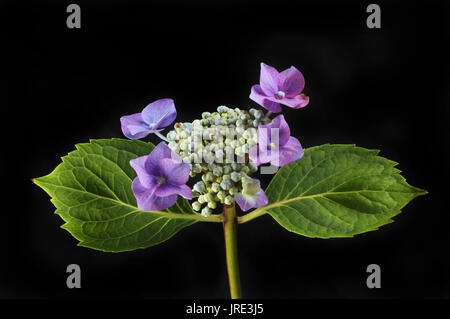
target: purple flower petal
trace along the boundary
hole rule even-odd
[[[304,107],[309,103],[309,97],[304,94],[299,94],[301,95],[298,95],[293,98],[279,100],[279,103],[283,104],[294,109],[296,109]]]
[[[281,108],[280,104],[296,109],[306,106],[310,100],[305,94],[300,94],[304,88],[305,82],[302,73],[293,66],[279,73],[276,69],[261,62],[260,85],[254,85],[251,89],[250,98],[268,110],[276,113],[281,112]]]
[[[176,161],[181,162],[181,158],[167,146],[164,142],[160,142],[153,150],[148,156],[145,164],[145,168],[149,174],[151,174],[155,176],[159,176],[159,170],[160,172],[159,164],[160,160],[168,158],[174,159],[172,160]]]
[[[157,187],[155,193],[158,196],[163,196],[161,197],[169,196],[174,194],[178,194],[188,199],[192,199],[192,190],[186,185],[176,185],[168,183],[166,183]]]
[[[146,169],[145,167],[145,163],[147,159],[148,156],[143,156],[132,160],[130,160],[130,164],[137,174],[137,177],[140,181],[143,186],[147,188],[151,188],[155,186],[156,184],[155,177],[149,174]]]
[[[256,179],[252,179],[252,181],[248,184],[252,184],[252,188],[250,192],[245,189],[250,185],[244,185],[244,189],[241,193],[237,193],[234,198],[237,204],[238,204],[242,211],[247,211],[252,208],[257,208],[266,205],[268,201],[267,197],[264,192],[260,187],[260,182]]]
[[[272,158],[277,151],[275,152],[264,147],[261,147],[261,145],[256,145],[258,146],[253,146],[249,151],[249,157],[252,162],[257,166],[259,166],[264,163],[268,163],[271,162]]]
[[[257,193],[255,197],[256,201],[255,208],[261,207],[268,204],[268,199],[263,189],[260,189],[258,193]]]
[[[165,209],[175,204],[178,194],[191,200],[192,196],[192,190],[185,184],[188,180],[189,176],[190,168],[188,164],[181,162],[181,158],[176,154],[165,144],[161,141],[148,156],[143,156],[130,161],[131,166],[134,168],[138,176],[133,180],[132,189],[137,201],[139,208],[145,210],[160,210]]]
[[[303,77],[302,73],[293,66],[292,67],[283,71],[279,74],[279,78],[281,85],[280,90],[284,92],[287,98],[292,98],[298,95],[303,91],[305,83],[304,77]]]
[[[143,186],[140,182],[138,178],[134,178],[132,185],[132,189],[137,201],[138,208],[145,211],[157,211],[165,209],[170,207],[174,205],[177,199],[177,195],[176,194],[164,197],[160,197],[155,195],[156,187],[151,188],[147,188]]]
[[[283,115],[279,115],[274,118],[270,124],[264,125],[260,125],[258,129],[258,143],[264,145],[269,145],[271,142],[278,146],[282,146],[288,142],[290,135],[290,129]],[[276,136],[276,130],[278,130],[278,141],[272,139],[272,135]]]
[[[299,141],[294,137],[290,137],[288,142],[280,148],[278,162],[279,160],[279,166],[285,166],[303,157],[304,153],[303,149]],[[277,159],[273,158],[274,162],[271,162],[274,166]]]
[[[282,111],[280,104],[276,102],[269,100],[262,90],[260,85],[253,85],[251,89],[250,99],[251,99],[268,110],[274,113],[278,113]]]
[[[144,122],[142,118],[141,113],[136,113],[131,115],[126,116],[122,116],[120,119],[122,132],[127,138],[132,139],[138,139],[142,138],[153,132],[149,128],[148,124]]]
[[[261,63],[260,80],[260,82],[261,88],[265,95],[269,96],[273,96],[275,94],[279,91],[279,75],[278,71],[274,68],[263,63]]]
[[[252,198],[248,196],[243,195],[240,193],[239,193],[234,196],[236,202],[239,206],[241,210],[245,212],[252,208],[253,208],[256,203],[256,201]]]
[[[252,162],[257,166],[260,166],[262,163],[259,156],[258,155],[258,146],[254,146],[250,148],[249,153],[249,157]]]
[[[142,113],[142,119],[149,125],[150,129],[158,129],[163,128],[171,124],[175,119],[177,114],[175,106],[173,100],[168,98],[164,98],[156,101],[148,105],[143,109]]]
[[[190,167],[188,164],[181,162],[177,162],[170,159],[163,159],[159,161],[159,169],[163,176],[167,179],[167,183],[177,185],[181,185],[186,184],[189,179]]]
[[[252,147],[249,151],[249,159],[257,166],[258,166],[264,163],[270,163],[275,166],[285,166],[299,159],[303,156],[303,150],[299,141],[295,138],[290,136],[290,129],[282,114],[273,119],[271,123],[267,125],[261,125],[258,129],[258,145]],[[279,139],[277,142],[271,135],[273,130],[278,128]]]

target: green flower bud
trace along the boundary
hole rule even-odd
[[[203,112],[202,114],[202,118],[205,119],[209,118],[211,115],[211,113],[209,112]]]
[[[223,190],[227,190],[231,188],[232,186],[231,181],[229,180],[222,180],[221,184],[220,182],[220,186]]]
[[[201,204],[205,203],[206,202],[204,198],[204,195],[200,195],[198,198],[198,202]]]
[[[177,134],[176,131],[172,130],[168,132],[167,137],[168,140],[175,140],[177,138]]]
[[[218,183],[214,182],[213,184],[212,182],[211,189],[212,191],[216,193],[220,191],[220,185]]]
[[[224,106],[226,105],[222,105],[218,107],[217,110],[219,113],[224,113],[228,111],[228,107]]]
[[[204,183],[200,181],[196,183],[193,187],[194,190],[200,193],[204,191],[205,191],[206,187]]]
[[[237,172],[232,172],[230,176],[231,180],[235,182],[239,182],[241,179],[241,174]]]
[[[217,205],[215,201],[211,201],[209,202],[208,202],[207,206],[209,207],[207,208],[214,209],[218,206]]]
[[[200,164],[194,164],[192,170],[192,171],[196,173],[200,173],[202,170],[202,168]],[[194,155],[193,153],[192,155]]]
[[[211,210],[209,207],[206,207],[202,209],[201,214],[202,216],[207,217],[211,216],[212,211]]]
[[[229,165],[225,165],[223,168],[223,173],[226,174],[230,174],[231,172],[231,166]]]
[[[214,195],[210,193],[208,193],[204,195],[203,194],[205,202],[209,202],[213,201],[214,197]]]
[[[175,122],[174,128],[177,133],[181,132],[182,128],[182,123],[177,122],[176,124]]]
[[[179,135],[180,135],[180,138],[185,139],[189,136],[188,132],[183,130],[184,131],[181,131]]]
[[[250,170],[249,167],[245,166],[242,167],[240,172],[247,174],[251,171]]]
[[[219,191],[217,194],[217,197],[222,201],[225,199],[226,195],[227,194],[223,191]]]
[[[222,167],[218,166],[216,166],[213,171],[213,174],[216,176],[221,176],[223,174],[223,170]]]
[[[203,176],[205,176],[205,180],[208,181],[213,181],[213,174],[210,172],[207,173]]]
[[[257,111],[253,113],[255,114],[253,114],[255,118],[259,120],[260,119],[263,117],[263,112],[260,110],[255,110]]]
[[[228,195],[228,196],[225,197],[224,202],[226,205],[231,205],[233,203],[234,199],[233,197]]]
[[[235,171],[237,171],[241,169],[241,164],[234,162],[231,164],[231,168]]]
[[[245,152],[243,151],[241,147],[239,147],[235,149],[235,152],[236,156],[242,157],[243,155],[244,157]]]
[[[236,195],[234,194],[238,193],[238,189],[237,187],[233,187],[229,190],[229,194],[232,195]]]
[[[196,201],[192,203],[192,206],[193,210],[198,211],[201,209],[201,204],[197,201]]]
[[[168,143],[168,147],[172,149],[175,152],[177,152],[179,148],[178,145],[178,143],[174,141],[172,141]]]
[[[254,163],[250,161],[248,164],[249,170],[250,168],[250,173],[255,173],[258,169],[258,168]]]

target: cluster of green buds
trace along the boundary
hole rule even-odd
[[[259,169],[249,160],[248,155],[249,149],[258,143],[257,130],[263,119],[263,112],[252,108],[248,111],[237,108],[232,109],[225,106],[219,106],[216,113],[204,112],[201,119],[197,119],[190,123],[176,123],[173,130],[169,131],[166,137],[169,141],[168,146],[181,157],[183,161],[191,166],[190,177],[201,175],[201,179],[193,186],[193,197],[197,199],[192,204],[193,210],[200,211],[203,216],[207,217],[214,213],[218,203],[230,205],[234,202],[234,195],[242,191],[244,186],[252,179],[248,177]]]

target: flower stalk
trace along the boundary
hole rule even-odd
[[[165,136],[158,132],[155,132],[155,136],[156,135],[161,139],[168,143],[170,142]]]
[[[239,267],[237,245],[237,219],[235,205],[234,203],[230,205],[224,205],[223,218],[223,223],[225,244],[227,267],[229,282],[230,294],[232,299],[238,299],[242,298],[242,294],[241,287]]]

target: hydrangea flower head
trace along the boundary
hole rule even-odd
[[[177,114],[173,100],[168,98],[161,99],[149,104],[143,109],[141,113],[136,113],[131,115],[123,116],[120,118],[122,131],[125,136],[130,139],[139,139],[144,137],[151,133],[159,132],[160,131],[172,123],[175,119]]]
[[[137,173],[137,177],[133,180],[132,189],[138,204],[138,208],[145,211],[163,210],[175,204],[178,194],[188,199],[192,199],[192,191],[186,184],[189,178],[190,166],[182,162],[180,157],[171,150],[165,143],[160,142],[148,156],[143,156],[130,161],[130,164]]]
[[[244,183],[243,187],[242,192],[235,195],[235,200],[237,204],[238,204],[242,211],[247,211],[252,208],[257,208],[265,205],[268,203],[268,199],[266,195],[260,186],[260,181],[257,179],[250,179]]]
[[[304,154],[303,149],[299,141],[294,137],[290,136],[290,129],[283,115],[279,115],[274,118],[270,124],[264,125],[260,125],[258,128],[258,145],[251,148],[249,152],[249,156],[253,163],[258,166],[264,163],[270,163],[275,166],[285,166],[301,158]]]
[[[275,113],[281,112],[281,108],[280,104],[296,109],[304,107],[308,104],[309,99],[305,94],[301,93],[304,89],[305,81],[302,73],[293,66],[279,73],[276,69],[261,62],[260,83],[261,84],[252,86],[251,90],[250,99],[251,99],[268,110]]]

